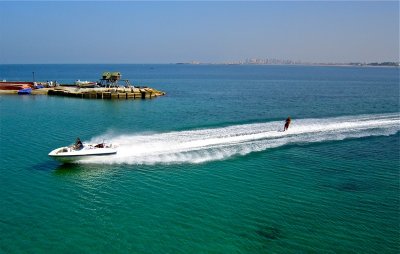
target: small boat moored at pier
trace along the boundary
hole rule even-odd
[[[93,88],[97,86],[98,88],[97,83],[98,82],[86,81],[76,80],[75,83],[75,85],[81,88]]]
[[[68,146],[55,149],[48,154],[51,157],[63,163],[75,163],[82,159],[92,158],[98,156],[103,156],[112,155],[117,153],[117,145],[103,143],[97,144],[90,144],[84,143],[79,148],[75,145]]]
[[[18,94],[21,95],[27,95],[31,94],[32,90],[32,88],[23,88],[25,89],[18,90]]]

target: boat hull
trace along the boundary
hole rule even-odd
[[[31,88],[24,88],[26,89],[22,89],[18,91],[18,94],[21,95],[27,95],[31,94],[32,90]]]
[[[86,148],[79,150],[74,150],[70,148],[72,147],[61,147],[63,148],[58,148],[50,152],[48,155],[54,159],[62,163],[77,163],[81,160],[93,158],[101,156],[109,156],[117,153],[117,150],[114,148]]]

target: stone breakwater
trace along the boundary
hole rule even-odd
[[[66,87],[58,86],[60,87],[50,88],[35,89],[30,93],[33,95],[42,95],[59,96],[80,98],[87,99],[151,99],[156,97],[165,95],[165,92],[160,91],[153,88],[145,87],[135,87],[99,88],[88,88]],[[1,90],[0,94],[16,94],[19,92],[16,90]]]

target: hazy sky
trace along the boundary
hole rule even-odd
[[[251,58],[275,58],[317,62],[348,62],[399,61],[399,2],[366,1],[346,2],[342,1],[328,2],[324,1],[304,2],[298,1],[258,2],[163,2],[0,2],[0,63],[168,63],[197,61],[206,62],[218,62]]]

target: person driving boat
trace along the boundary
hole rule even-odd
[[[83,148],[83,145],[79,137],[76,139],[76,141],[74,147],[74,149],[79,150]]]

